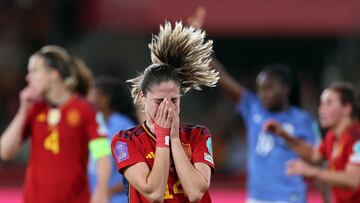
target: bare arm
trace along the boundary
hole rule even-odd
[[[210,167],[204,163],[196,163],[193,165],[189,160],[182,146],[179,138],[171,138],[171,146],[172,154],[174,161],[178,177],[185,192],[188,197],[190,202],[197,202],[201,199],[203,195],[210,187],[211,171]]]
[[[310,165],[300,160],[295,160],[291,162],[290,161],[287,171],[290,175],[295,175],[299,174],[308,177],[313,177],[332,185],[339,187],[351,189],[357,189],[360,185],[360,168],[358,165],[348,164],[347,165],[344,171],[332,171],[318,167]]]
[[[150,201],[153,202],[163,202],[165,192],[168,178],[170,159],[170,151],[169,147],[163,146],[157,146],[155,151],[155,155],[154,162],[152,169],[150,170],[146,163],[142,162],[137,163],[125,169],[124,175],[132,186]],[[171,121],[173,114],[170,109],[169,103],[170,103],[169,99],[165,98],[159,106],[155,120],[149,114],[148,117],[151,121],[151,123],[155,123],[165,129],[170,129]]]
[[[211,67],[220,72],[219,73],[220,78],[219,80],[219,84],[230,97],[234,102],[239,102],[244,92],[245,88],[234,79],[226,70],[219,60],[212,56]],[[188,18],[188,24],[193,27],[198,28],[202,28],[205,22],[206,16],[206,10],[205,8],[200,6],[196,10],[194,14]]]
[[[318,151],[314,149],[312,145],[301,139],[295,137],[295,136],[291,135],[283,129],[281,125],[276,121],[272,120],[268,120],[264,125],[264,131],[267,132],[271,131],[272,132],[276,135],[283,138],[287,143],[290,148],[294,151],[303,159],[309,162],[310,162],[317,164],[324,160],[323,159],[321,155]]]
[[[213,57],[211,62],[211,66],[216,70],[219,71],[219,77],[220,75],[219,83],[220,87],[222,87],[227,95],[229,95],[232,100],[237,103],[239,102],[243,95],[246,89],[231,76],[220,62],[214,57]]]
[[[24,127],[31,104],[33,100],[38,96],[38,92],[27,87],[20,92],[20,106],[17,113],[7,128],[3,133],[0,138],[0,158],[5,161],[13,159],[16,155],[20,148],[22,141],[22,136]]]
[[[150,170],[146,163],[140,162],[129,167],[125,170],[124,175],[132,186],[151,202],[162,202],[163,200],[167,182],[169,169],[169,162],[170,150],[167,148],[156,147],[155,156],[153,168]]]
[[[105,203],[109,202],[108,182],[109,182],[110,177],[111,173],[111,161],[109,156],[104,156],[96,160],[97,164],[97,176],[96,187],[94,192],[92,195],[90,203]]]
[[[179,137],[179,117],[178,110],[175,105],[171,103],[171,107],[175,113],[171,126],[171,152],[174,162],[177,174],[184,190],[189,199],[190,202],[198,202],[202,197],[204,193],[208,190],[210,186],[211,172],[211,168],[207,164],[203,163],[196,163],[193,165],[190,161],[184,150]]]

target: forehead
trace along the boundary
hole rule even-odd
[[[28,66],[28,70],[30,71],[39,67],[43,65],[44,65],[44,59],[41,57],[37,55],[32,55],[29,60]]]
[[[263,71],[259,73],[256,79],[256,81],[257,85],[261,85],[273,83],[279,83],[279,81],[274,77],[269,74],[269,73]]]
[[[330,100],[339,100],[339,94],[337,92],[330,89],[326,89],[322,92],[321,97],[321,101]]]
[[[146,95],[151,98],[157,99],[168,98],[175,98],[180,96],[180,89],[178,85],[175,82],[171,81],[164,81],[159,84],[157,84],[153,85],[147,93]]]

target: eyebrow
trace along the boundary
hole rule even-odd
[[[158,101],[162,101],[165,99],[163,98],[154,98],[154,100]],[[179,97],[173,97],[171,98],[170,99],[170,100],[179,99]],[[181,96],[181,95],[180,94],[180,96]]]

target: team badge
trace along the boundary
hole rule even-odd
[[[46,120],[46,114],[45,113],[41,113],[36,116],[36,121],[41,122],[45,122]]]
[[[48,112],[47,120],[48,124],[52,127],[56,126],[60,121],[61,117],[61,111],[57,108],[51,108]]]
[[[78,110],[72,109],[68,111],[67,116],[67,122],[69,125],[74,127],[79,125],[80,123],[80,112]]]
[[[127,160],[129,158],[129,154],[128,150],[127,143],[118,141],[115,146],[114,151],[115,156],[118,162],[121,163],[123,161]]]

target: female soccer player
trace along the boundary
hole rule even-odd
[[[200,89],[200,85],[214,87],[218,79],[218,73],[209,69],[210,57],[212,50],[212,41],[205,41],[205,32],[191,27],[183,27],[181,23],[176,23],[173,30],[168,22],[164,27],[160,26],[160,33],[154,37],[149,45],[153,64],[146,68],[143,74],[131,80],[132,84],[132,93],[135,103],[143,106],[147,119],[143,124],[127,130],[119,132],[112,141],[112,153],[119,170],[126,177],[130,184],[130,202],[211,202],[208,191],[210,184],[211,173],[214,168],[214,163],[212,153],[212,142],[210,133],[204,126],[184,124],[179,122],[180,104],[180,94],[192,89]]]
[[[211,65],[215,70],[219,71],[220,78],[219,84],[237,105],[236,109],[242,116],[245,122],[247,131],[248,153],[247,167],[248,171],[247,187],[248,191],[247,203],[268,203],[291,202],[297,203],[306,202],[306,186],[302,178],[298,176],[294,177],[287,176],[284,172],[286,161],[297,157],[295,153],[289,148],[283,140],[272,133],[268,133],[264,131],[265,124],[268,119],[275,119],[297,140],[302,140],[310,144],[314,144],[318,131],[317,125],[311,117],[299,107],[299,92],[298,85],[294,76],[287,65],[281,64],[275,64],[265,67],[258,75],[256,81],[258,91],[256,95],[236,81],[225,69],[217,59],[213,58]],[[206,10],[200,7],[193,17],[189,18],[189,24],[201,27],[204,23],[206,14]]]
[[[107,183],[110,172],[111,165],[109,156],[111,152],[106,137],[106,129],[101,125],[101,119],[90,105],[82,96],[86,94],[91,83],[92,74],[81,60],[68,54],[64,49],[56,46],[45,46],[30,57],[28,67],[28,73],[26,77],[28,84],[20,93],[20,107],[14,119],[2,135],[0,145],[1,159],[8,160],[14,157],[24,141],[29,138],[31,142],[29,162],[26,173],[24,192],[24,203],[43,202],[61,203],[65,202],[74,203],[88,203],[90,198],[87,178],[88,146],[98,163],[98,184],[95,192],[91,198],[91,202],[107,202]]]
[[[96,78],[94,87],[90,89],[88,96],[89,101],[95,105],[99,111],[101,111],[104,115],[109,134],[109,139],[111,140],[117,131],[127,129],[135,125],[136,121],[134,105],[133,105],[130,93],[124,84],[121,84],[118,78],[110,76],[101,76]],[[128,202],[126,195],[125,187],[126,181],[118,171],[114,161],[110,182],[109,193],[111,197],[110,202],[115,203],[124,203]],[[97,176],[96,161],[90,157],[88,169],[91,193],[95,191]]]
[[[294,150],[305,160],[312,163],[319,163],[326,160],[328,161],[329,169],[323,169],[309,164],[301,160],[296,160],[289,162],[287,172],[291,175],[303,175],[309,177],[314,177],[331,185],[335,199],[337,203],[355,203],[360,202],[360,137],[359,108],[358,99],[352,86],[345,83],[335,83],[324,90],[321,96],[321,102],[319,110],[320,123],[322,127],[329,129],[326,134],[325,138],[321,144],[316,148],[311,147],[305,143],[295,140],[275,122],[271,121],[267,124],[267,129],[274,132],[285,139]]]

